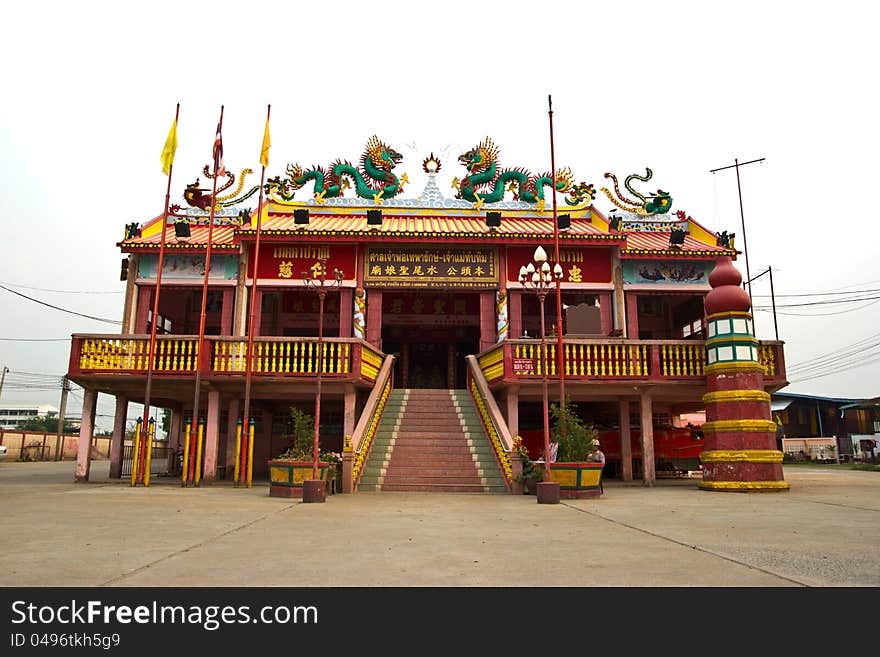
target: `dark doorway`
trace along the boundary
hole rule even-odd
[[[464,388],[466,384],[466,371],[465,356],[478,353],[480,331],[479,294],[465,291],[425,291],[387,291],[383,293],[383,322],[382,339],[383,351],[397,356],[395,367],[396,386],[406,388]]]

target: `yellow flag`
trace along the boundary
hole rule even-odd
[[[269,151],[271,144],[269,128],[269,120],[267,116],[260,156],[260,162],[263,167],[268,167],[269,159]]]
[[[162,169],[164,174],[168,175],[172,166],[177,146],[177,119],[175,118],[173,122],[161,154]]]

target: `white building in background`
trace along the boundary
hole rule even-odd
[[[7,430],[16,428],[19,422],[25,421],[40,416],[44,416],[49,414],[53,414],[57,417],[59,410],[57,407],[46,404],[39,405],[6,405],[0,406],[0,429]]]

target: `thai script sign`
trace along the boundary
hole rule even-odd
[[[494,287],[498,282],[497,249],[490,247],[377,247],[369,246],[365,255],[365,284],[394,287]]]

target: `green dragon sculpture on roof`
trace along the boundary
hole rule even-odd
[[[534,175],[522,168],[498,169],[498,148],[489,136],[473,148],[459,156],[459,162],[468,169],[468,174],[460,180],[456,177],[451,184],[458,190],[456,198],[473,202],[478,209],[485,203],[493,203],[502,201],[506,192],[512,192],[514,200],[537,204],[539,211],[543,211],[546,200],[544,187],[553,187],[553,175],[549,172],[538,175]],[[556,190],[560,192],[569,192],[571,198],[566,198],[566,203],[573,205],[591,201],[593,197],[593,187],[584,183],[575,185],[571,171],[568,167],[556,170]]]
[[[405,173],[399,178],[392,170],[403,160],[401,154],[381,141],[375,135],[370,138],[360,159],[360,164],[357,168],[348,161],[337,159],[327,169],[317,165],[305,170],[298,164],[287,164],[287,177],[276,176],[266,183],[265,190],[274,201],[293,201],[294,192],[312,181],[314,195],[319,205],[326,198],[342,197],[345,190],[353,186],[357,196],[380,203],[401,193],[408,179]]]
[[[647,198],[632,188],[630,181],[636,179],[645,182],[651,179],[653,174],[651,169],[646,167],[646,176],[641,176],[634,173],[625,178],[625,188],[640,201],[633,200],[622,195],[619,190],[617,177],[613,174],[606,172],[603,177],[613,179],[615,197],[605,186],[601,190],[615,206],[625,211],[644,216],[648,216],[668,213],[672,206],[672,198],[669,193],[659,189],[651,197]]]

